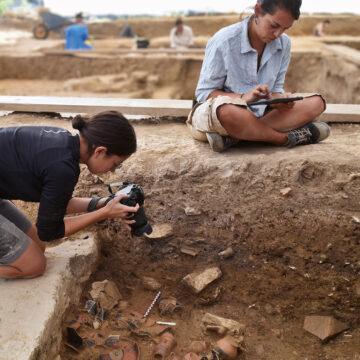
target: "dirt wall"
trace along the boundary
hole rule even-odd
[[[178,56],[134,56],[130,57],[100,56],[51,56],[33,55],[35,56],[0,57],[0,79],[43,79],[60,81],[77,78],[79,83],[83,77],[87,88],[83,91],[98,93],[96,86],[88,86],[92,83],[96,85],[96,81],[89,82],[85,77],[92,76],[109,75],[130,74],[136,71],[142,71],[149,75],[155,75],[158,79],[155,87],[147,88],[147,84],[139,84],[139,90],[148,90],[142,97],[152,98],[157,97],[179,99],[193,99],[203,59]],[[360,103],[360,65],[349,60],[343,59],[337,55],[308,52],[293,52],[292,57],[285,84],[285,89],[292,92],[320,92],[332,103]],[[116,92],[127,94],[133,86],[125,82],[122,90],[119,83]],[[29,95],[20,90],[13,92],[18,95]],[[115,83],[108,88],[109,93],[114,92]],[[133,96],[138,97],[139,93],[135,92]],[[47,93],[44,82],[44,94]],[[106,92],[102,85],[102,93]],[[66,96],[66,92],[62,92],[62,96]],[[68,89],[64,83],[64,90]]]
[[[121,31],[129,23],[137,36],[150,38],[168,36],[176,18],[170,17],[165,18],[135,19],[120,20],[107,23],[89,24],[89,30],[91,34],[95,35],[118,37]],[[184,23],[192,27],[195,36],[211,36],[223,27],[236,23],[240,19],[240,15],[227,15],[225,16],[211,16],[183,17]],[[360,16],[348,16],[330,15],[331,23],[327,31],[329,35],[360,35],[360,30],[359,26]],[[301,17],[287,33],[292,36],[312,35],[315,25],[319,22],[327,18],[323,16],[309,16],[305,15]]]

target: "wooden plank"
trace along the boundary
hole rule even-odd
[[[328,122],[351,123],[360,123],[360,104],[327,104],[327,108],[321,118],[322,121]]]
[[[192,104],[191,100],[150,99],[129,99],[107,98],[55,97],[29,96],[0,96],[0,111],[7,111],[42,112],[90,113],[94,113],[109,110],[116,110],[128,115],[170,116],[175,116],[182,117],[187,116],[191,108]]]
[[[129,99],[107,98],[56,97],[30,96],[0,96],[0,111],[48,112],[79,113],[94,113],[107,110],[116,110],[128,115],[164,116],[187,117],[192,106],[192,100],[150,99]],[[326,110],[321,119],[326,122],[354,123],[360,123],[360,104],[328,104]]]

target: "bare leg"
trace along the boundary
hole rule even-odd
[[[288,139],[286,134],[276,131],[270,126],[261,121],[248,110],[240,106],[229,104],[221,105],[217,110],[217,116],[220,122],[230,136],[243,140],[258,141],[266,142],[278,145],[283,145],[287,143]]]
[[[5,278],[31,278],[39,276],[43,274],[46,268],[46,260],[44,255],[42,251],[36,243],[32,239],[26,251],[15,261],[11,264],[6,266],[0,266],[0,277]]]
[[[313,97],[306,98],[300,101],[295,102],[294,106],[288,111],[281,112],[276,109],[274,109],[258,120],[266,125],[271,127],[275,130],[284,132],[285,131],[296,129],[308,123],[314,119],[318,116],[324,111],[325,107],[323,100],[320,96],[311,96]]]

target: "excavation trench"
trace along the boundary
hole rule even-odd
[[[239,359],[356,359],[360,343],[359,287],[360,195],[360,170],[355,149],[360,145],[358,126],[332,125],[332,136],[324,143],[290,150],[257,144],[244,143],[224,154],[212,154],[207,145],[195,142],[189,137],[184,124],[164,123],[157,125],[136,125],[140,149],[126,164],[123,171],[101,179],[105,183],[123,180],[143,186],[146,196],[145,210],[150,222],[154,228],[165,223],[173,230],[161,240],[130,236],[119,223],[112,221],[96,225],[93,230],[101,241],[101,258],[98,268],[89,281],[78,304],[71,307],[65,317],[62,330],[64,341],[60,351],[61,359],[96,359],[112,350],[106,346],[94,346],[86,340],[99,333],[105,341],[109,335],[125,336],[139,344],[142,359],[152,359],[158,337],[141,335],[118,329],[115,320],[127,313],[144,314],[159,289],[150,289],[146,277],[150,277],[160,284],[162,296],[173,296],[183,307],[173,313],[160,317],[158,305],[154,306],[148,318],[150,322],[158,320],[177,323],[172,329],[177,341],[175,352],[183,357],[193,340],[205,340],[208,344],[215,343],[221,336],[215,333],[203,331],[201,319],[206,312],[245,324],[245,350],[239,355]],[[85,339],[79,354],[64,345],[67,340],[66,329],[77,316],[83,315],[92,282],[107,280],[114,281],[122,295],[122,303],[109,312],[100,329],[95,330],[91,325],[84,325],[78,331]],[[302,329],[305,315],[332,315],[349,325],[350,329],[327,343],[323,343]],[[190,273],[203,271],[213,267],[220,267],[223,275],[197,295],[181,280]],[[102,183],[84,170],[75,195],[106,195],[106,190]],[[218,254],[231,246],[235,255],[225,259]],[[283,196],[281,192],[285,188],[291,188],[290,196]]]
[[[82,96],[141,98],[160,98],[189,99],[193,98],[202,62],[202,56],[168,55],[164,53],[148,55],[139,54],[121,55],[115,53],[106,55],[94,54],[78,54],[74,56],[48,55],[32,54],[8,56],[2,55],[0,59],[0,90],[3,95],[29,95]],[[359,64],[348,59],[327,52],[301,51],[294,51],[285,84],[285,90],[293,92],[321,92],[330,103],[360,103],[359,79],[360,75]]]

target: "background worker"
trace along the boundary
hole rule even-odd
[[[326,35],[326,30],[330,24],[331,22],[330,20],[326,19],[326,20],[317,24],[314,29],[314,36],[321,37],[327,36]]]
[[[0,278],[29,278],[39,276],[46,270],[46,259],[44,255],[46,242],[68,236],[91,225],[107,218],[119,218],[129,230],[134,221],[128,218],[128,214],[137,212],[139,205],[132,207],[123,205],[119,201],[127,195],[117,196],[105,205],[105,198],[98,201],[95,211],[71,217],[63,217],[67,214],[79,214],[87,211],[91,199],[71,197],[80,173],[79,163],[86,165],[91,173],[100,174],[115,170],[136,151],[136,136],[133,128],[126,118],[117,112],[110,111],[97,114],[88,120],[76,115],[72,122],[73,127],[79,131],[80,135],[73,135],[66,130],[55,127],[31,126],[0,128],[0,153],[3,154],[0,159]],[[36,226],[9,200],[18,200],[40,202]]]
[[[325,110],[325,103],[321,95],[315,94],[300,101],[274,104],[269,107],[264,106],[246,107],[249,102],[280,97],[291,97],[292,93],[284,93],[283,86],[290,59],[291,40],[285,33],[300,16],[301,0],[258,0],[254,9],[254,14],[240,22],[221,29],[208,42],[196,92],[198,104],[192,109],[187,121],[192,136],[197,140],[208,141],[213,150],[219,152],[225,150],[241,140],[266,142],[279,146],[285,145],[290,147],[318,142],[329,136],[330,130],[326,123],[312,121]]]
[[[181,49],[188,48],[192,47],[194,43],[193,40],[193,33],[192,29],[188,26],[183,24],[182,18],[181,20],[180,18],[175,21],[174,25],[175,25],[171,32],[170,31],[171,48],[177,49]]]
[[[76,24],[68,26],[65,30],[65,50],[90,50],[94,47],[86,43],[88,40],[88,27],[83,21],[83,17],[82,13],[78,13],[75,17]]]

